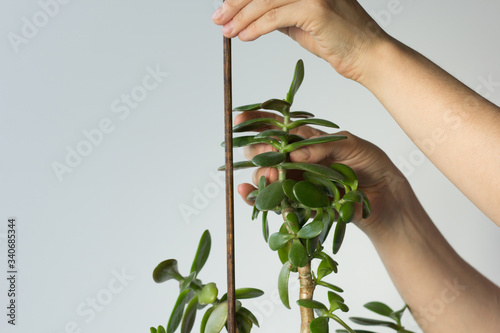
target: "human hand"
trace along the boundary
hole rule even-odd
[[[320,164],[329,166],[334,163],[342,163],[348,165],[357,173],[360,188],[367,196],[372,206],[372,213],[368,219],[361,219],[361,210],[358,206],[353,222],[370,236],[382,233],[387,230],[392,230],[391,223],[397,221],[402,212],[418,203],[406,179],[381,149],[369,142],[359,138],[347,132],[340,132],[339,135],[345,135],[349,139],[338,141],[308,146],[303,147],[290,153],[291,162],[299,162]],[[257,111],[244,112],[235,118],[235,124],[254,118],[272,118],[282,121],[281,117],[272,113]],[[276,181],[278,177],[277,170],[273,168],[258,168],[254,173],[252,182],[256,185],[263,174],[268,182]],[[319,130],[308,126],[300,126],[290,132],[308,138],[321,136],[327,134]],[[258,154],[272,150],[270,145],[262,144],[257,144],[245,147],[245,156],[249,159]],[[248,183],[238,185],[238,192],[248,204],[253,205],[253,201],[246,200],[248,194],[257,188]],[[290,170],[288,176],[300,178],[300,174],[292,174]]]
[[[389,38],[372,18],[365,11],[357,1],[347,0],[227,0],[215,12],[212,18],[214,23],[222,26],[223,35],[229,38],[238,36],[241,41],[252,41],[263,35],[276,30],[283,32],[299,43],[304,48],[327,61],[339,74],[356,81],[361,80],[369,53],[378,42]]]

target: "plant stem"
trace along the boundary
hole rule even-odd
[[[309,261],[307,265],[303,267],[298,268],[300,288],[299,299],[306,299],[310,300],[313,298],[314,288],[314,284],[312,279],[311,270],[311,262]],[[314,318],[314,314],[313,309],[310,308],[300,307],[301,322],[301,326],[300,333],[310,333],[310,323]]]

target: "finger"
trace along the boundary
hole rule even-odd
[[[263,13],[252,21],[243,18],[235,22],[229,27],[231,36],[238,36],[239,39],[243,41],[251,41],[256,39],[261,36],[269,33],[280,28],[295,26],[300,28],[301,26],[298,20],[297,13],[303,13],[305,9],[303,7],[301,1],[295,1],[290,3],[275,7]]]
[[[273,151],[277,151],[275,148],[267,144],[253,144],[255,145],[246,146],[243,151],[244,155],[247,160],[251,160],[257,155],[266,152]]]
[[[259,168],[255,170],[252,176],[252,180],[255,185],[258,185],[259,181],[262,176],[264,176],[266,180],[266,184],[269,184],[278,180],[278,172],[276,168],[264,167],[263,168]]]
[[[240,195],[244,201],[248,204],[252,206],[254,203],[254,201],[250,200],[247,199],[247,197],[252,191],[256,190],[256,187],[252,186],[253,185],[247,183],[243,183],[243,184],[238,185],[237,190]]]
[[[212,15],[212,19],[215,24],[221,25],[225,24],[231,20],[239,11],[253,0],[225,0],[222,5],[218,8],[216,10]]]

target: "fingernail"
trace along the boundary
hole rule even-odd
[[[222,7],[219,7],[219,9],[218,7],[214,13],[213,12],[212,19],[215,20],[219,19],[222,15]]]
[[[223,33],[231,33],[234,24],[232,20],[230,22],[224,25],[222,29]]]

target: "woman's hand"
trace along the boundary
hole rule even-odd
[[[386,230],[394,230],[390,223],[395,223],[406,210],[418,203],[406,179],[381,149],[369,142],[359,138],[347,132],[340,132],[341,135],[346,135],[348,139],[329,143],[307,146],[292,152],[290,158],[292,162],[301,162],[328,165],[335,163],[342,163],[348,165],[357,173],[359,181],[359,187],[369,198],[372,208],[372,214],[367,220],[361,220],[361,208],[356,214],[354,221],[358,226],[370,236],[376,236],[384,234]],[[257,111],[240,113],[235,119],[236,124],[250,119],[263,117],[276,119],[282,121],[281,117],[275,114]],[[273,168],[259,168],[254,172],[253,183],[257,184],[261,176],[265,175],[268,182],[277,180],[277,170]],[[312,127],[302,126],[290,132],[309,138],[324,135],[325,133]],[[249,159],[258,154],[271,150],[271,146],[264,144],[256,144],[245,148],[245,156]],[[252,184],[245,183],[238,186],[238,192],[249,205],[254,202],[246,200],[247,194],[256,189]]]
[[[340,74],[348,78],[358,81],[364,72],[363,68],[371,51],[378,42],[390,39],[366,12],[357,1],[349,0],[226,0],[221,7],[216,10],[212,18],[214,23],[218,25],[223,25],[223,35],[229,38],[238,36],[241,41],[251,41],[274,30],[278,30],[286,34],[296,41],[304,48],[327,61]]]

